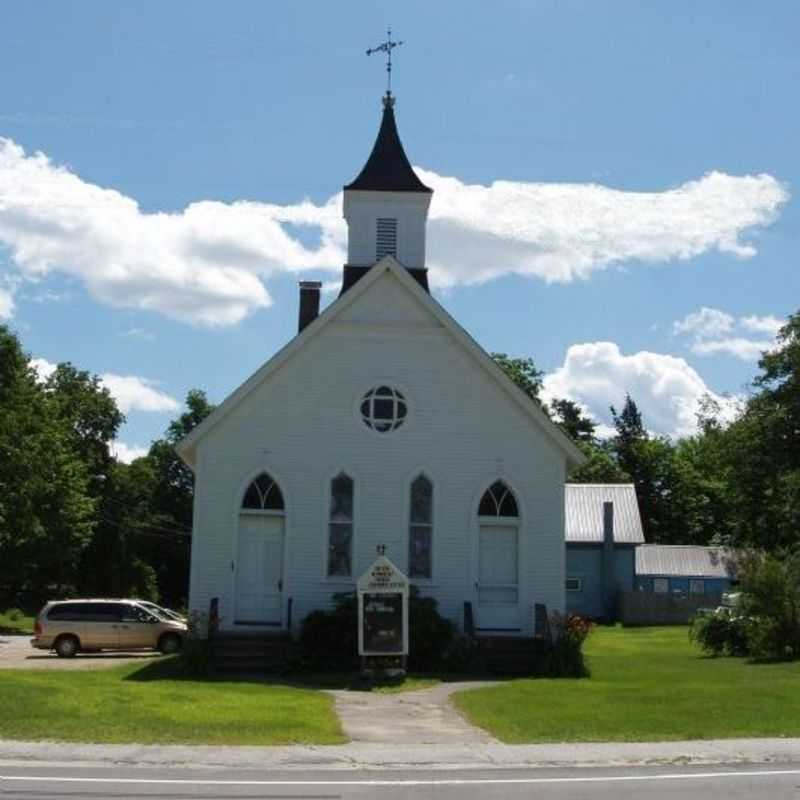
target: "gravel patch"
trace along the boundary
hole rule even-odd
[[[162,655],[157,652],[151,651],[129,652],[106,652],[77,655],[73,658],[60,658],[51,652],[34,649],[30,643],[31,637],[24,635],[0,635],[0,669],[29,669],[34,668],[80,670],[109,668],[120,664],[138,662],[147,662]]]

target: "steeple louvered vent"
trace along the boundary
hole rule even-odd
[[[377,218],[376,248],[376,261],[387,255],[391,255],[396,258],[397,256],[397,219],[393,218]]]

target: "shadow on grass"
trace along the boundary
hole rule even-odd
[[[509,679],[485,674],[412,673],[405,677],[365,678],[358,672],[303,672],[276,674],[228,675],[215,676],[193,670],[178,656],[159,658],[126,675],[123,680],[137,682],[166,681],[184,681],[252,683],[318,690],[342,690],[366,692],[379,691],[383,689],[400,689],[407,684],[411,691],[416,682],[434,681],[438,683],[455,683],[479,680],[487,680],[500,682]],[[431,687],[420,685],[420,689]]]

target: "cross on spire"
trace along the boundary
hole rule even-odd
[[[387,31],[387,40],[375,47],[367,49],[366,53],[368,56],[378,52],[382,52],[386,53],[387,61],[386,67],[387,75],[387,88],[386,97],[391,98],[391,83],[392,61],[392,50],[396,47],[404,43],[401,41],[392,41],[391,27]]]

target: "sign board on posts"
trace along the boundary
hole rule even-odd
[[[404,656],[408,654],[409,629],[408,614],[409,583],[407,578],[385,555],[380,555],[357,582],[358,603],[358,643],[360,656]]]

